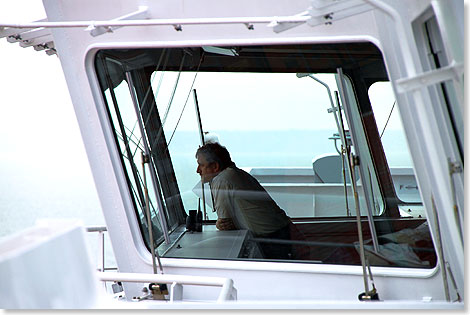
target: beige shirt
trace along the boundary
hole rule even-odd
[[[234,166],[227,168],[214,177],[211,183],[211,187],[214,200],[215,209],[219,218],[231,218],[238,228],[250,230],[257,235],[265,235],[279,230],[287,225],[291,221],[285,213],[276,203],[255,178],[246,172]]]

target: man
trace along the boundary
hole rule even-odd
[[[196,156],[198,165],[197,172],[201,177],[202,182],[211,182],[214,206],[218,216],[216,227],[220,230],[247,229],[252,232],[255,238],[268,240],[259,244],[265,258],[291,259],[291,245],[268,241],[273,239],[290,240],[290,232],[291,220],[253,176],[238,168],[232,160],[226,148],[218,143],[209,143],[197,149]]]

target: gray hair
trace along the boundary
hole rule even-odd
[[[218,143],[208,143],[198,148],[195,156],[198,157],[198,155],[203,154],[206,159],[208,163],[218,163],[221,170],[223,170],[228,167],[236,165],[231,159],[230,154],[226,148]]]

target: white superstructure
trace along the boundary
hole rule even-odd
[[[0,35],[25,47],[32,46],[60,59],[76,113],[120,274],[100,275],[101,280],[122,282],[126,302],[148,308],[403,308],[410,309],[435,308],[464,309],[464,208],[463,1],[319,0],[176,1],[96,0],[69,1],[43,0],[48,18],[27,24],[1,24]],[[248,156],[248,144],[256,140],[246,135],[265,136],[254,152],[264,152],[274,168],[253,166],[251,174],[276,175],[276,179],[261,181],[305,236],[302,244],[310,248],[308,258],[289,260],[264,259],[245,231],[216,231],[209,194],[194,193],[194,154],[205,129],[219,133],[218,139],[241,161]],[[313,109],[319,108],[330,120],[338,153],[333,164],[339,182],[322,179],[315,163],[311,175],[277,162],[282,153],[301,152],[310,141],[294,148],[266,136],[273,124],[287,136],[294,130],[307,140],[316,129]],[[374,83],[388,81],[400,113],[404,136],[415,169],[395,168],[403,180],[395,181],[376,121],[377,110],[367,92]],[[206,216],[201,234],[184,231],[187,213],[200,205]],[[141,290],[150,283],[168,284],[167,302],[159,301]],[[372,295],[377,292],[381,302],[358,301],[358,294]],[[241,122],[232,129],[232,121]]]

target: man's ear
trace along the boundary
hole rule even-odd
[[[216,172],[220,172],[221,168],[220,170],[220,164],[218,162],[214,162],[214,171]]]

